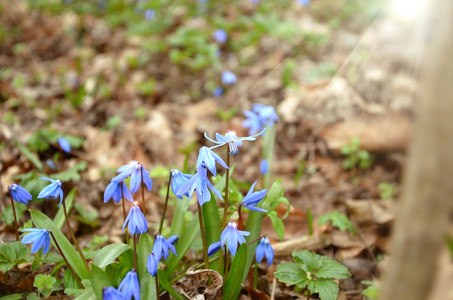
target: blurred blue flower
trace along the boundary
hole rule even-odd
[[[250,0],[251,3],[259,3],[259,0]]]
[[[192,177],[193,176],[189,174],[185,174],[176,169],[174,169],[170,171],[172,176],[171,183],[171,189],[174,194],[180,199],[182,199],[182,195],[189,197],[189,193],[187,192],[181,195],[177,194],[178,189],[185,183],[189,181]]]
[[[216,97],[220,97],[223,93],[224,91],[223,87],[219,86],[217,86],[212,93],[213,96]]]
[[[132,195],[124,182],[120,181],[121,182],[112,181],[107,187],[105,190],[104,195],[104,203],[108,202],[113,196],[113,198],[114,202],[119,203],[122,198],[122,192],[126,199],[132,202],[133,202],[133,198]]]
[[[228,36],[225,30],[221,29],[217,29],[213,34],[213,38],[218,42],[221,44],[225,43],[227,41],[228,37]]]
[[[123,294],[114,288],[112,287],[104,287],[103,290],[103,300],[123,300]]]
[[[31,254],[36,252],[40,249],[43,248],[43,254],[46,254],[48,252],[50,244],[50,230],[46,229],[28,228],[20,231],[25,232],[30,232],[32,233],[26,235],[22,240],[22,244],[28,244],[33,243],[31,250]]]
[[[153,20],[154,19],[156,14],[155,10],[151,9],[147,9],[145,12],[145,19],[149,20]]]
[[[224,145],[228,143],[229,149],[230,150],[229,154],[231,155],[235,155],[239,153],[239,151],[238,147],[242,146],[242,141],[253,141],[257,139],[255,137],[260,135],[264,132],[264,128],[261,132],[255,135],[247,137],[243,137],[239,138],[234,131],[232,131],[228,130],[225,136],[222,135],[218,133],[216,133],[216,140],[211,139],[207,135],[205,131],[204,136],[210,141],[217,144],[218,145],[211,148],[214,148],[219,147]]]
[[[235,255],[238,247],[238,243],[241,244],[246,242],[244,236],[249,236],[251,232],[245,231],[241,231],[237,229],[237,225],[233,222],[233,219],[231,219],[231,223],[230,221],[227,226],[224,230],[221,235],[221,245],[223,249],[226,243],[230,252],[233,256]]]
[[[215,164],[216,162],[223,166],[224,168],[229,169],[229,168],[219,155],[218,155],[209,148],[205,146],[204,146],[199,149],[199,154],[196,165],[198,172],[198,167],[202,165],[204,163],[205,165],[214,176],[216,176],[216,166]]]
[[[13,200],[14,200],[21,203],[28,204],[28,202],[32,200],[33,197],[32,196],[26,189],[17,184],[13,184],[9,186],[8,185],[8,189]]]
[[[256,211],[267,212],[267,210],[254,206],[256,205],[264,198],[267,192],[267,189],[262,190],[258,192],[253,192],[257,181],[255,181],[250,188],[247,194],[243,199],[241,203],[241,205],[249,209],[250,210]]]
[[[152,251],[153,252],[155,256],[157,261],[159,261],[163,256],[163,261],[167,258],[169,254],[169,250],[170,250],[177,256],[175,247],[165,239],[165,237],[159,233],[157,233],[154,243]]]
[[[310,4],[310,0],[297,0],[300,4],[305,6]]]
[[[254,133],[259,132],[264,129],[264,126],[262,124],[258,114],[255,113],[251,111],[244,111],[244,115],[248,118],[247,119],[243,121],[242,125],[246,128],[250,128],[249,130],[249,134],[253,134]]]
[[[119,168],[116,172],[121,173],[111,180],[117,182],[122,181],[131,175],[130,186],[130,192],[133,193],[137,192],[142,182],[142,178],[143,176],[143,181],[149,192],[152,188],[152,182],[148,171],[144,168],[142,164],[136,161],[132,161],[127,165],[125,165]]]
[[[157,259],[153,251],[148,257],[147,260],[147,269],[150,274],[155,277],[156,275],[157,277],[157,270],[159,261]]]
[[[48,158],[46,161],[46,165],[51,169],[54,170],[58,169],[57,168],[54,161],[52,159]]]
[[[134,204],[131,208],[129,213],[123,225],[123,234],[126,224],[128,224],[128,230],[131,235],[137,234],[146,233],[147,229],[148,229],[148,225],[147,221],[140,208],[140,207]]]
[[[68,153],[70,153],[71,149],[71,147],[69,143],[66,138],[61,137],[58,139],[58,143],[62,150]]]
[[[262,159],[260,163],[260,171],[262,175],[264,175],[268,172],[269,164],[267,159]]]
[[[249,128],[249,134],[253,134],[262,130],[266,127],[264,126],[273,127],[274,123],[279,121],[279,119],[275,112],[275,109],[271,106],[267,106],[260,104],[254,104],[252,110],[254,111],[244,111],[244,115],[248,118],[243,121],[242,125],[247,128]]]
[[[256,260],[258,263],[262,263],[261,262],[265,255],[267,262],[269,267],[272,264],[274,253],[273,249],[267,237],[263,237],[260,241],[259,245],[256,248]]]
[[[179,239],[179,237],[175,235],[170,236],[167,240],[168,242],[174,246],[177,242]]]
[[[131,300],[133,295],[135,300],[140,300],[140,287],[137,274],[134,268],[132,271],[129,271],[124,278],[117,289],[122,293],[123,297],[123,299]]]
[[[208,256],[211,256],[219,251],[221,246],[221,242],[219,241],[220,242],[215,242],[210,245],[208,249]]]
[[[228,85],[234,84],[236,81],[237,80],[235,74],[229,71],[224,71],[222,74],[222,80],[223,84]]]
[[[60,197],[60,201],[59,206],[60,206],[63,200],[63,196],[62,185],[63,181],[59,180],[50,179],[50,178],[41,177],[38,179],[42,180],[46,180],[51,182],[51,184],[45,187],[39,194],[37,198],[39,199],[44,198],[57,199],[55,198]]]

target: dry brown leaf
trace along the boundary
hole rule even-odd
[[[352,217],[355,221],[359,223],[372,222],[379,224],[384,224],[394,220],[393,208],[394,204],[392,200],[347,200],[346,205]]]
[[[318,235],[314,236],[304,236],[300,238],[278,243],[272,245],[274,249],[274,256],[280,256],[291,255],[293,251],[298,250],[308,250],[313,251],[321,249],[331,244],[331,240],[329,236],[325,235]]]

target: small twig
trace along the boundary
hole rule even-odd
[[[18,223],[17,220],[15,207],[13,198],[12,197],[11,191],[9,192],[10,194],[10,198],[13,211],[14,220],[15,226],[15,231],[16,241],[19,241],[18,227]]]
[[[159,228],[159,232],[162,232],[162,229],[165,218],[168,202],[169,197],[169,193],[172,179],[172,173],[170,170],[170,173],[168,181],[166,197],[164,207],[163,213],[161,219],[160,225]]]
[[[275,296],[276,284],[276,279],[274,276],[273,280],[271,294],[270,300],[275,300]]]

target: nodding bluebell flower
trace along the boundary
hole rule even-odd
[[[128,224],[128,230],[131,235],[137,234],[146,233],[146,232],[148,228],[148,223],[139,206],[135,205],[135,203],[134,202],[134,206],[132,206],[128,215],[123,225],[123,234],[126,224]]]
[[[143,176],[143,181],[149,192],[152,188],[152,182],[148,172],[143,166],[140,162],[135,161],[131,161],[128,165],[125,165],[119,168],[116,172],[121,173],[111,180],[117,182],[122,181],[131,175],[130,186],[130,192],[133,193],[137,192],[142,182],[142,178]]]
[[[171,180],[171,189],[174,194],[180,199],[182,199],[182,195],[189,197],[189,195],[188,191],[181,195],[178,195],[177,192],[180,187],[187,182],[193,177],[189,174],[185,174],[176,169],[172,169],[171,172],[172,179]]]
[[[221,245],[223,249],[226,243],[230,252],[233,256],[235,255],[238,247],[238,243],[241,244],[246,242],[244,236],[249,236],[250,232],[246,231],[242,231],[237,229],[237,225],[233,222],[232,218],[224,230],[221,235]]]
[[[133,296],[135,300],[140,300],[140,287],[137,274],[135,268],[131,270],[133,271],[129,271],[124,278],[120,284],[118,288],[118,289],[122,294],[124,299],[131,300]]]
[[[103,290],[103,300],[123,300],[123,294],[114,288],[112,287],[104,287]]]
[[[217,29],[213,34],[213,38],[219,43],[222,44],[226,42],[228,38],[228,36],[225,30],[221,29]]]
[[[145,12],[145,19],[150,20],[154,19],[156,14],[155,10],[151,9],[147,9]]]
[[[58,140],[58,143],[62,150],[68,153],[70,153],[71,149],[70,145],[67,139],[66,139],[62,137],[61,136]]]
[[[157,261],[159,261],[163,256],[163,261],[167,258],[169,254],[169,250],[170,250],[177,256],[175,247],[165,239],[165,237],[159,233],[156,233],[156,235],[152,251],[153,252],[155,256]]]
[[[260,171],[262,175],[264,175],[268,172],[269,166],[268,160],[266,159],[262,159],[260,163]]]
[[[296,1],[302,5],[306,6],[306,5],[310,4],[310,0],[298,0]]]
[[[253,192],[257,181],[255,181],[252,185],[247,194],[243,199],[240,205],[244,206],[250,210],[256,211],[267,212],[267,210],[255,206],[256,204],[264,198],[267,192],[267,189],[262,190],[258,192]]]
[[[236,76],[232,72],[228,71],[224,71],[222,74],[222,81],[224,85],[231,85],[235,83],[237,79]]]
[[[252,133],[258,132],[265,128],[265,126],[272,127],[274,123],[279,121],[279,119],[275,112],[275,109],[271,106],[267,106],[260,104],[254,104],[252,110],[253,111],[244,111],[244,115],[248,118],[243,121],[242,125],[247,128],[249,128],[249,134],[254,134]]]
[[[242,142],[245,141],[252,141],[256,140],[255,136],[256,137],[262,134],[265,130],[264,128],[261,132],[255,135],[247,137],[243,137],[239,138],[234,131],[232,131],[228,130],[224,137],[222,134],[216,133],[216,140],[209,138],[205,131],[204,135],[208,140],[216,144],[218,145],[211,148],[215,148],[218,147],[228,144],[230,152],[228,153],[231,155],[235,155],[239,153],[239,151],[238,147],[242,146]]]
[[[43,254],[46,254],[48,252],[50,244],[50,230],[46,229],[28,228],[20,231],[25,232],[30,232],[32,233],[26,235],[22,240],[22,244],[28,244],[33,243],[31,250],[31,254],[36,252],[40,249],[43,248]]]
[[[209,148],[205,146],[204,146],[199,149],[199,154],[196,165],[198,172],[198,168],[204,163],[211,173],[215,176],[216,176],[216,166],[215,164],[216,162],[223,166],[224,168],[229,169],[229,168],[219,155],[218,155]]]
[[[188,200],[190,201],[192,194],[196,190],[197,195],[197,199],[201,207],[205,203],[211,201],[211,193],[209,192],[209,188],[219,199],[223,200],[223,199],[220,193],[211,183],[207,177],[207,167],[204,162],[199,166],[197,168],[197,173],[187,182],[181,186],[178,190],[176,194],[178,195],[182,195],[188,192],[189,194]]]
[[[147,260],[147,269],[150,274],[155,277],[156,275],[157,277],[157,271],[159,260],[158,261],[153,251],[148,257]]]
[[[264,128],[261,122],[259,115],[251,111],[244,111],[244,115],[248,118],[247,119],[243,121],[242,125],[246,128],[249,128],[249,134],[252,134],[260,131],[264,129]]]
[[[217,86],[212,93],[213,96],[216,97],[220,97],[223,93],[224,91],[223,87],[219,86]]]
[[[174,246],[177,242],[179,239],[179,237],[175,235],[170,236],[167,240],[168,242]]]
[[[211,256],[219,251],[221,246],[221,242],[219,241],[220,242],[215,242],[210,245],[208,249],[208,256]]]
[[[259,245],[256,248],[256,260],[258,263],[262,263],[261,262],[265,255],[268,265],[269,267],[272,263],[274,255],[274,251],[267,237],[263,237],[260,241]]]
[[[117,203],[119,203],[122,198],[122,194],[128,200],[132,202],[133,202],[133,198],[132,195],[124,182],[120,181],[121,182],[112,181],[110,183],[105,190],[104,195],[104,203],[106,203],[112,198]]]
[[[8,185],[8,189],[13,200],[14,200],[21,203],[28,204],[28,202],[32,200],[33,197],[32,196],[26,189],[17,184],[13,184],[9,186]]]
[[[53,160],[49,158],[49,159],[46,160],[46,164],[50,169],[55,170],[57,169],[57,166],[56,166],[54,161]]]
[[[63,200],[63,196],[62,185],[63,181],[59,180],[50,179],[50,178],[41,177],[38,179],[42,180],[46,180],[51,182],[51,184],[45,187],[39,194],[37,198],[39,199],[44,198],[57,199],[55,198],[60,197],[60,201],[59,206],[60,206]]]

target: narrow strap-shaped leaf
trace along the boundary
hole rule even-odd
[[[93,263],[100,268],[103,268],[109,264],[124,252],[131,248],[130,247],[130,246],[126,244],[120,243],[115,243],[107,246],[103,248],[98,252],[94,258],[94,259]]]
[[[211,191],[211,201],[205,203],[202,207],[202,212],[204,225],[204,229],[206,234],[206,238],[208,247],[213,243],[220,241],[221,227],[221,221],[216,202],[213,194]],[[217,261],[210,263],[210,268],[214,270],[218,271],[219,265],[218,259]]]
[[[247,243],[258,238],[260,236],[260,232],[263,218],[264,214],[258,211],[251,211],[247,220],[247,223],[245,227],[245,230],[250,232],[250,235],[246,239]],[[254,258],[256,246],[258,245],[258,241],[248,246],[246,268],[246,270],[249,270]],[[246,281],[247,272],[243,275],[242,282]]]
[[[64,212],[63,210],[64,206],[60,206],[53,220],[54,224],[60,229],[61,229],[65,221]],[[77,187],[74,187],[65,198],[65,202],[68,212],[68,214],[71,209],[73,204],[73,201],[77,191]]]
[[[38,157],[36,157],[34,153],[33,153],[27,148],[23,145],[16,139],[15,138],[15,143],[18,148],[35,166],[38,170],[43,171],[44,169],[42,162],[40,161]]]
[[[80,295],[73,300],[95,300],[97,299],[95,294],[93,288],[89,287],[91,288],[88,288]]]
[[[152,238],[147,234],[141,234],[140,236],[139,243],[137,249],[137,272],[139,277],[140,285],[140,295],[141,299],[156,299],[157,297],[155,285],[155,280],[149,273],[146,266],[148,257],[151,253],[153,244]]]
[[[190,202],[185,199],[181,199],[183,200],[178,200],[176,206],[173,217],[171,225],[170,234],[169,233],[170,236],[175,235],[179,237],[180,237],[183,230],[184,224],[184,215],[188,208]]]
[[[102,300],[103,296],[103,287],[107,287],[112,286],[112,282],[110,280],[108,275],[101,269],[95,265],[91,264],[91,282],[93,289],[94,292],[98,300]]]
[[[224,284],[223,293],[223,299],[228,300],[234,300],[238,299],[241,289],[242,278],[247,274],[246,266],[247,258],[247,244],[243,243],[239,248],[234,258],[226,279]]]
[[[157,270],[157,274],[159,281],[160,285],[172,296],[177,300],[185,300],[188,298],[186,298],[177,292],[171,285],[168,281],[166,275],[163,270],[159,269]]]
[[[61,248],[69,263],[72,267],[78,276],[82,279],[89,279],[90,275],[83,262],[78,252],[77,252],[69,241],[60,230],[53,222],[52,220],[42,213],[38,211],[34,210],[29,210],[34,224],[38,228],[51,230],[59,244]],[[53,240],[51,240],[52,245],[55,247]]]

